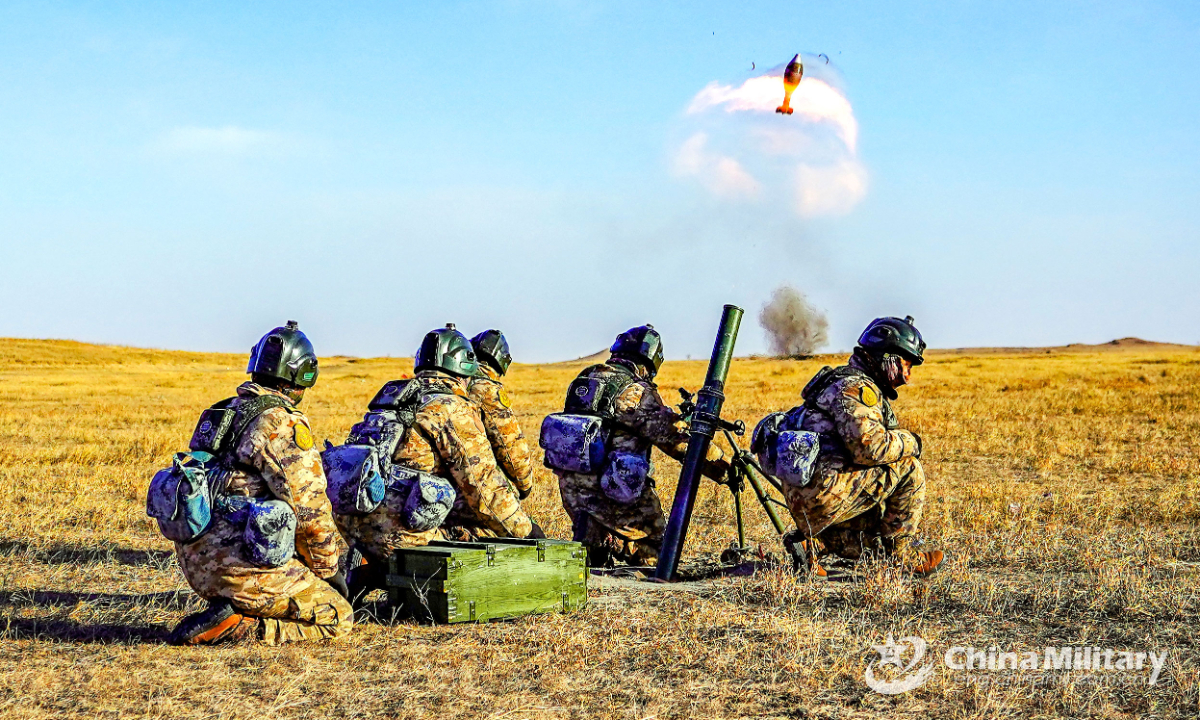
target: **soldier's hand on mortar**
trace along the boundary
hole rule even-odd
[[[722,458],[708,462],[708,464],[716,479],[723,480],[728,473],[731,466],[729,459],[722,457]]]
[[[343,573],[340,569],[337,573],[324,580],[337,591],[344,598],[350,600],[350,591]]]

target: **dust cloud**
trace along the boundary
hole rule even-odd
[[[762,308],[759,315],[760,324],[766,332],[771,352],[776,355],[791,356],[811,355],[828,342],[828,321],[824,313],[812,305],[802,292],[787,284],[775,289],[770,299]]]

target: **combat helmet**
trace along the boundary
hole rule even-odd
[[[502,375],[506,374],[512,360],[509,344],[502,332],[495,329],[489,329],[471,338],[470,343],[479,361],[489,365]]]
[[[461,332],[457,331],[453,323],[448,323],[445,327],[434,330],[426,334],[416,354],[414,364],[416,371],[431,369],[439,369],[456,376],[463,377],[473,376],[477,371],[478,365],[476,354],[469,341]]]
[[[251,351],[247,369],[247,373],[278,379],[299,387],[309,388],[315,385],[318,373],[318,360],[312,344],[295,321],[288,321],[285,326],[275,328],[261,338]]]
[[[927,345],[916,327],[912,316],[907,316],[903,319],[892,317],[877,318],[870,323],[859,338],[858,345],[876,355],[887,353],[899,355],[907,359],[914,365],[923,364],[923,353]]]
[[[610,349],[610,354],[614,357],[627,359],[638,363],[644,367],[650,372],[651,376],[655,375],[661,366],[664,359],[663,348],[661,336],[650,323],[627,330],[619,335]]]

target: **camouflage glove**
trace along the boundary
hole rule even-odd
[[[346,581],[345,576],[341,570],[324,580],[331,586],[344,598],[349,600],[351,596],[349,588]]]
[[[516,486],[516,490],[518,499],[522,501],[529,497],[532,491],[532,484],[528,487],[523,488],[520,486]]]
[[[536,522],[532,522],[532,529],[525,539],[548,539],[541,527]]]

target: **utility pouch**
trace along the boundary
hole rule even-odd
[[[331,502],[334,513],[341,515],[364,515],[373,512],[383,500],[386,488],[380,469],[379,448],[370,444],[349,444],[334,446],[326,442],[326,448],[321,454],[326,476],[326,493]]]
[[[421,532],[437,528],[445,521],[453,507],[456,497],[454,486],[448,480],[417,470],[396,466],[392,471],[388,488],[388,493],[394,493],[401,521],[412,531]]]
[[[608,498],[619,504],[626,505],[631,504],[640,497],[645,490],[652,466],[643,454],[620,451],[613,451],[607,458],[600,481],[601,489]]]
[[[353,426],[346,440],[346,445],[373,445],[377,450],[376,454],[380,473],[385,476],[390,472],[392,456],[413,419],[411,413],[407,417],[402,417],[402,411],[392,410],[370,410],[364,416],[363,420]]]
[[[217,510],[231,525],[243,527],[241,550],[244,559],[256,567],[267,569],[282,567],[294,556],[297,518],[289,504],[280,499],[263,499],[231,495],[220,498],[217,504]]]
[[[199,539],[212,525],[212,498],[209,483],[210,464],[214,460],[210,453],[197,451],[192,453],[176,453],[171,466],[156,473],[151,481],[147,495],[146,510],[148,516],[155,518],[163,535],[173,541],[187,544]]]
[[[802,487],[809,485],[812,478],[812,467],[818,457],[820,449],[820,435],[811,431],[797,430],[784,430],[779,433],[775,444],[773,474],[782,481],[795,486]]]
[[[607,439],[603,420],[600,416],[556,413],[548,416],[543,420],[539,440],[540,446],[545,450],[544,464],[551,469],[584,474],[596,474],[600,472],[605,458],[605,443]]]

